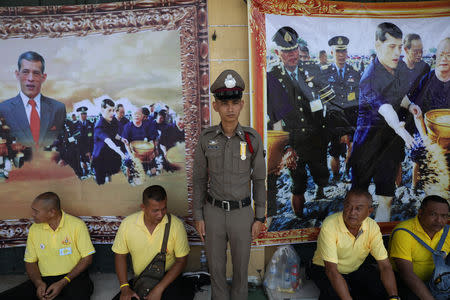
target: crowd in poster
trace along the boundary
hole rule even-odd
[[[345,193],[352,186],[367,189],[373,194],[376,209],[374,217],[379,223],[401,220],[415,216],[420,199],[429,194],[437,194],[449,199],[450,134],[450,32],[445,24],[450,18],[418,19],[343,19],[272,15],[265,16],[266,36],[267,88],[266,115],[268,159],[268,216],[272,218],[268,231],[274,231],[318,227],[326,216],[341,209]]]

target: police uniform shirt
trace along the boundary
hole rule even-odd
[[[313,99],[311,89],[305,81],[305,75],[298,67],[297,71],[300,78],[295,83],[283,66],[279,65],[274,67],[267,74],[267,109],[270,120],[269,125],[276,122],[281,119],[283,122],[283,129],[290,132],[289,139],[289,143],[299,155],[300,153],[305,160],[311,159],[313,160],[317,159],[318,150],[324,147],[324,140],[323,135],[325,127],[323,115],[323,111],[311,112],[310,103]]]
[[[79,218],[70,215],[62,211],[62,216],[58,226],[55,231],[46,223],[33,224],[30,228],[28,236],[24,259],[25,262],[32,263],[37,262],[41,276],[56,276],[69,273],[78,263],[81,259],[95,253],[86,224]]]
[[[78,129],[80,132],[80,136],[79,140],[80,150],[81,154],[84,154],[88,152],[92,152],[93,144],[93,139],[94,127],[93,123],[88,120],[83,121],[79,121]]]
[[[260,136],[253,128],[247,127],[242,127],[239,123],[233,136],[227,137],[224,133],[220,125],[207,128],[201,134],[195,152],[193,173],[194,187],[194,195],[193,200],[195,220],[203,220],[203,214],[202,209],[208,194],[207,187],[209,181],[209,193],[214,199],[223,200],[238,201],[250,196],[250,179],[253,183],[253,195],[255,207],[255,216],[258,218],[263,218],[265,214],[266,193],[265,186],[265,180],[266,170],[263,152],[263,144]],[[245,134],[247,132],[254,152],[250,153],[250,146],[246,139]]]
[[[333,88],[336,94],[336,97],[330,101],[331,109],[344,109],[358,106],[359,91],[358,84],[359,86],[360,77],[358,72],[354,70],[352,66],[346,63],[342,69],[342,75],[340,75],[340,71],[339,67],[333,64],[325,68],[322,68],[322,71],[328,82]]]

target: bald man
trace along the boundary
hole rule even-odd
[[[46,192],[36,197],[31,205],[34,224],[30,227],[24,259],[29,280],[17,286],[0,294],[0,299],[16,300],[29,299],[50,300],[55,299],[80,300],[89,299],[93,291],[93,284],[88,275],[87,268],[92,262],[93,253],[95,253],[86,224],[80,219],[70,215],[61,210],[59,197],[54,192]]]

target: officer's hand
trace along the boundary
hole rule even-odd
[[[38,284],[36,288],[36,295],[38,299],[43,300],[45,299],[45,295],[47,286],[45,282],[41,281],[42,282]]]
[[[131,300],[133,297],[139,300],[140,299],[138,295],[128,286],[124,286],[126,287],[121,288],[121,291],[120,300]]]
[[[298,157],[293,148],[289,147],[286,151],[282,159],[281,165],[285,166],[290,169],[296,169],[297,165],[297,161]]]
[[[45,299],[47,300],[51,300],[57,297],[61,292],[64,287],[68,284],[67,280],[65,280],[64,278],[52,284],[47,288],[46,293]]]
[[[263,223],[259,221],[255,220],[252,225],[252,239],[256,239],[258,236],[261,230]]]
[[[91,152],[88,152],[84,155],[86,155],[86,158],[87,156],[90,161],[92,154],[91,156]]]
[[[343,144],[347,144],[347,146],[350,142],[350,138],[349,135],[345,135],[340,138],[340,143]]]
[[[204,237],[206,233],[205,228],[205,224],[204,220],[199,220],[201,221],[195,221],[195,227],[199,234],[202,241],[203,243],[204,241]]]

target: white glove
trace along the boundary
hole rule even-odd
[[[405,144],[408,148],[412,147],[414,143],[414,139],[413,138],[404,127],[405,123],[399,121],[398,116],[394,109],[393,109],[392,105],[388,104],[385,104],[381,105],[378,111],[384,118],[387,123],[396,133],[398,135],[404,140]]]

